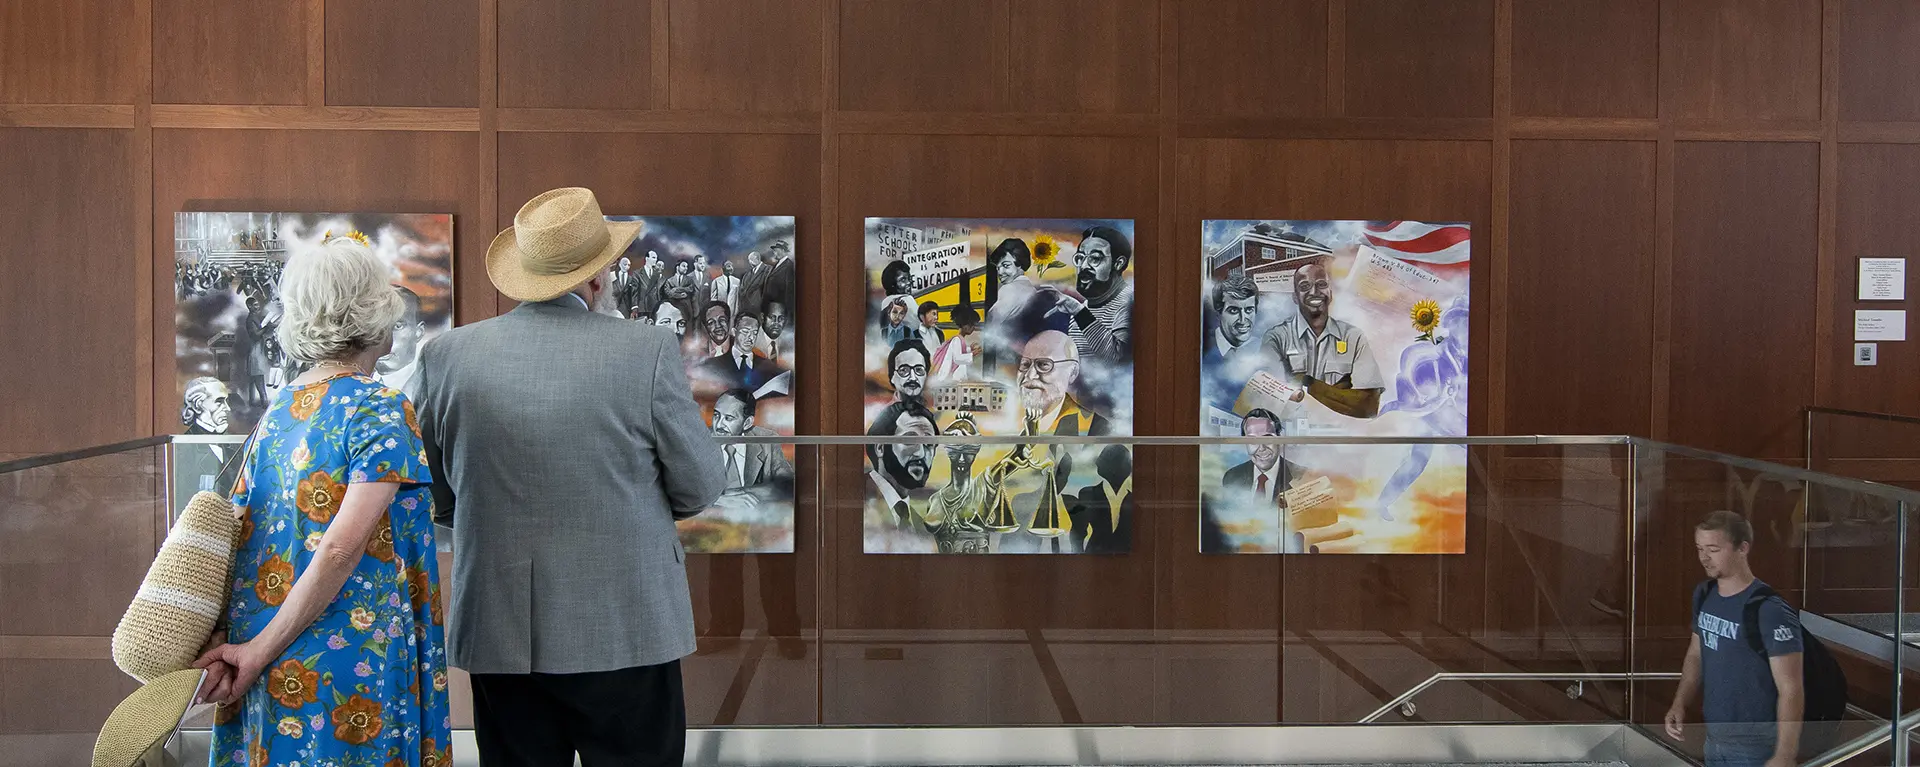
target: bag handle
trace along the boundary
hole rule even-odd
[[[230,456],[222,466],[214,481],[215,487],[226,487],[229,495],[238,483],[239,473],[249,460],[258,438],[265,425],[264,420],[256,426],[243,443],[240,449]]]

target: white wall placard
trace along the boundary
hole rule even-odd
[[[1853,363],[1857,366],[1877,366],[1877,343],[1855,343]]]
[[[1906,341],[1906,310],[1855,310],[1854,341]]]
[[[1905,258],[1860,258],[1858,266],[1858,300],[1905,300]]]

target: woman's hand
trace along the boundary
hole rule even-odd
[[[193,667],[209,670],[211,674],[218,665],[230,667],[231,673],[222,680],[220,685],[204,695],[202,699],[225,705],[233,705],[256,683],[268,663],[272,660],[271,655],[255,642],[237,644],[223,644],[208,651],[193,663]]]
[[[215,661],[203,668],[206,675],[193,702],[194,705],[216,702],[215,693],[225,694],[226,690],[230,686],[234,668],[222,661]]]

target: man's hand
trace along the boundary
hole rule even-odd
[[[1797,763],[1793,756],[1776,754],[1765,763],[1765,767],[1797,767]]]
[[[1666,713],[1664,718],[1665,730],[1669,737],[1675,740],[1682,740],[1684,736],[1684,711],[1677,706],[1669,709]]]

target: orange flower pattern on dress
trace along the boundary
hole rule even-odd
[[[292,564],[276,556],[263,561],[257,570],[254,591],[262,603],[277,607],[283,603],[291,589],[294,577]]]
[[[297,709],[308,703],[316,702],[318,698],[319,673],[305,666],[296,660],[288,660],[273,669],[269,675],[268,688],[269,693],[281,706],[291,709]]]
[[[346,485],[335,481],[328,471],[315,471],[305,479],[299,482],[295,491],[295,506],[310,520],[317,523],[325,524],[331,521],[345,495]]]
[[[394,541],[392,529],[389,518],[384,514],[374,533],[369,539],[365,552],[369,555],[384,562],[394,562]]]
[[[335,724],[334,734],[339,740],[355,745],[363,745],[370,741],[384,729],[381,704],[355,694],[343,704],[334,708],[331,713],[331,721]]]
[[[448,767],[452,764],[450,743],[447,748],[440,748],[438,743],[435,739],[429,738],[423,741],[422,750],[422,767]]]
[[[240,704],[215,712],[213,767],[297,763],[413,767],[449,765],[450,711],[445,683],[447,655],[438,600],[439,561],[433,548],[432,507],[422,444],[409,421],[418,419],[401,394],[364,376],[343,376],[281,396],[260,418],[260,434],[233,495],[245,534],[236,550],[228,617],[234,638],[258,636],[320,553],[306,549],[337,519],[349,485],[377,480],[401,485],[337,596],[268,667]]]
[[[421,434],[416,408],[410,400],[403,400],[402,404],[405,424],[417,437]]]
[[[314,385],[299,389],[293,399],[289,412],[294,421],[309,421],[319,410],[327,394],[331,387]]]
[[[433,585],[429,574],[423,569],[409,569],[407,575],[411,607],[416,611],[426,608],[431,602]]]

